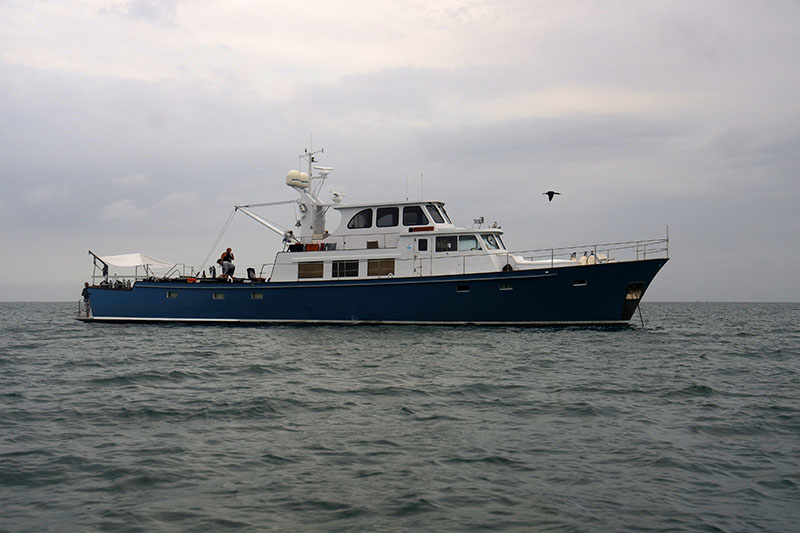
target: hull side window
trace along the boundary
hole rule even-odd
[[[308,262],[298,263],[298,279],[321,278],[323,277],[323,262],[319,261],[320,262]]]
[[[359,262],[356,260],[348,260],[344,261],[332,261],[332,277],[336,278],[343,277],[357,277],[359,272]]]
[[[368,276],[381,276],[394,275],[395,269],[395,259],[370,259],[368,262]]]

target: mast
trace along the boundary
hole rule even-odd
[[[330,204],[326,204],[319,198],[318,194],[333,167],[314,166],[317,161],[316,155],[324,152],[324,148],[315,151],[306,148],[300,158],[307,161],[308,172],[299,172],[295,170],[290,171],[286,177],[286,183],[297,191],[300,196],[298,203],[300,215],[296,225],[299,229],[299,237],[302,242],[309,243],[313,240],[321,240],[326,236],[325,221],[325,214]],[[313,180],[321,180],[315,191]],[[317,176],[312,175],[315,169],[320,172]]]

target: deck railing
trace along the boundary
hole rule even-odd
[[[556,261],[560,261],[574,259],[580,261],[580,257],[589,257],[594,256],[597,262],[610,261],[641,260],[650,258],[669,257],[669,237],[664,238],[606,243],[599,243],[584,245],[537,249],[512,252],[513,255],[523,256],[526,260],[545,262],[550,260],[550,265],[554,266]]]

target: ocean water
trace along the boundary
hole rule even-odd
[[[0,303],[0,530],[7,531],[644,531],[798,531],[800,522],[800,304],[642,303],[644,326],[637,319],[624,328],[554,328],[370,326],[260,327],[84,324],[71,319],[76,303]]]

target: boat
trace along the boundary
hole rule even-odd
[[[469,228],[454,225],[441,200],[347,204],[338,192],[327,202],[321,199],[321,189],[334,168],[317,165],[320,151],[305,150],[301,157],[308,163],[308,172],[293,170],[286,175],[286,185],[298,194],[297,199],[235,206],[232,215],[239,211],[282,237],[283,246],[270,263],[248,267],[246,276],[220,276],[213,264],[207,268],[206,261],[196,268],[161,260],[144,254],[100,255],[90,252],[94,268],[89,289],[90,305],[79,307],[76,319],[88,322],[299,323],[326,324],[561,325],[629,324],[652,280],[669,259],[669,235],[663,238],[513,252],[506,248],[501,227],[476,218]],[[290,230],[259,215],[257,209],[284,204],[295,204],[298,217]],[[326,227],[326,216],[333,210],[342,216],[336,229]],[[110,267],[132,269],[131,273],[110,274]]]

